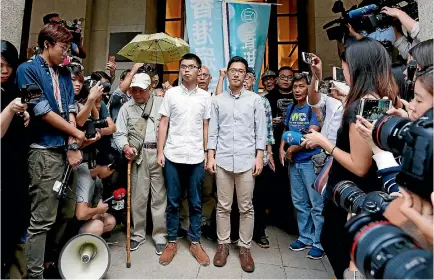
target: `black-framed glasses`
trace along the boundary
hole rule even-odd
[[[200,68],[198,66],[194,65],[187,65],[181,64],[180,67],[180,69],[184,70],[189,69],[187,70],[192,70],[196,68]]]
[[[292,75],[287,75],[289,76],[281,74],[280,76],[279,74],[279,79],[287,81],[289,81],[293,80],[294,76]]]

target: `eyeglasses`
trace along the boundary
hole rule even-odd
[[[287,81],[289,80],[289,81],[293,79],[294,76],[292,75],[288,75],[288,76],[281,74],[283,75],[279,75],[279,79]]]
[[[206,78],[205,79],[211,76],[209,75],[211,74],[203,73],[198,75],[200,77]]]
[[[61,43],[56,43],[56,45],[57,45],[62,49],[63,53],[65,53],[69,52],[70,49],[68,45],[60,44]]]
[[[189,69],[187,70],[192,70],[196,68],[200,68],[198,66],[194,65],[187,65],[181,64],[180,67],[180,69],[184,70]]]
[[[236,73],[237,73],[241,75],[242,75],[246,74],[246,70],[240,69],[231,68],[228,70],[228,74],[229,72],[232,76],[233,75]]]

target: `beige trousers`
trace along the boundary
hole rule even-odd
[[[240,216],[240,220],[239,233],[240,239],[237,246],[250,248],[253,235],[254,223],[254,210],[252,201],[255,181],[251,169],[245,172],[239,173],[229,172],[218,166],[217,167],[216,179],[217,187],[217,197],[218,201],[217,206],[217,228],[218,244],[226,244],[230,243],[231,224],[230,217],[234,194],[234,189],[236,192]]]
[[[140,242],[146,239],[147,209],[149,194],[151,194],[151,200],[150,204],[152,217],[153,227],[152,237],[156,244],[165,244],[167,235],[166,224],[166,218],[165,214],[167,203],[167,194],[164,182],[163,169],[157,163],[157,149],[144,149],[142,153],[143,160],[140,165],[133,163],[131,173],[131,181],[132,185],[131,190],[132,193],[131,198],[132,205],[131,206],[133,230],[132,230],[131,239]]]

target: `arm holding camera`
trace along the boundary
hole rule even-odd
[[[95,106],[94,106],[97,99],[99,99],[103,94],[103,86],[101,86],[99,80],[98,83],[91,89],[88,97],[86,102],[84,106],[77,115],[76,119],[78,127],[82,127],[85,123]]]
[[[17,98],[12,101],[9,104],[3,111],[0,115],[1,125],[1,137],[3,137],[6,133],[13,118],[16,114],[17,113],[22,112],[26,112],[27,108],[27,104],[25,104],[21,103],[21,98]]]
[[[120,91],[126,93],[130,87],[133,77],[136,74],[139,69],[140,68],[144,66],[144,63],[135,63],[132,68],[130,72],[127,74],[125,78],[119,86]]]

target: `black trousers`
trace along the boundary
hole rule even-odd
[[[256,177],[254,193],[253,198],[253,204],[255,213],[254,220],[254,230],[253,237],[254,239],[259,238],[265,235],[265,229],[267,224],[266,217],[266,209],[270,209],[272,203],[273,197],[273,192],[271,187],[270,182],[274,173],[268,165],[264,167],[262,173]]]
[[[324,220],[321,236],[321,243],[333,269],[337,279],[343,279],[344,270],[349,267],[350,257],[350,253],[349,248],[346,247],[345,240],[347,240],[347,234],[344,228],[347,220],[347,212],[341,208],[337,207],[332,201],[325,200],[323,212]]]

